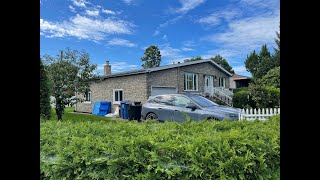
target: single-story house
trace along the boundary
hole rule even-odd
[[[248,87],[248,86],[252,79],[253,78],[241,75],[234,74],[230,79],[230,89],[234,89],[244,87]]]
[[[79,112],[86,112],[91,113],[95,101],[111,101],[112,105],[112,113],[122,100],[137,101],[143,103],[151,96],[156,95],[170,93],[195,93],[204,94],[214,88],[212,87],[220,87],[229,88],[230,84],[229,80],[232,75],[226,70],[210,59],[172,64],[158,67],[111,74],[111,65],[109,65],[108,60],[104,68],[104,76],[99,77],[99,81],[93,82],[90,86],[90,91],[84,95],[77,94],[76,96],[84,96],[86,101],[76,104],[75,110]]]

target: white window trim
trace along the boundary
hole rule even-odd
[[[91,104],[91,91],[88,92],[90,101],[86,101],[85,99],[84,103],[87,104]]]
[[[115,91],[122,91],[122,100],[124,100],[124,93],[123,89],[113,89],[113,104],[117,104],[120,105],[121,101],[115,101]]]
[[[198,91],[198,79],[199,75],[195,73],[189,73],[185,72],[184,77],[185,82],[184,82],[186,86],[184,87],[185,89],[183,90],[189,92],[194,91]],[[193,75],[192,80],[194,79],[194,75],[196,75],[196,90],[193,90],[187,89],[187,78],[185,78],[187,74],[192,74]]]
[[[223,78],[223,77],[219,78],[219,84],[220,84],[220,86],[219,87],[224,87],[225,88],[226,87],[226,78]],[[221,86],[221,82],[224,82],[222,83],[222,86]],[[221,81],[221,80],[223,80]]]

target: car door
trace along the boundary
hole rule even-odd
[[[187,121],[186,120],[186,116],[188,116],[192,119],[190,120],[198,120],[198,115],[199,111],[198,109],[192,110],[191,108],[187,108],[186,109],[187,105],[193,104],[191,100],[188,98],[184,96],[182,96],[176,95],[178,96],[174,96],[173,105],[173,111],[174,121],[181,122]]]
[[[173,102],[172,104],[173,98],[173,97],[169,95],[161,95],[156,97],[155,96],[154,101],[155,103],[153,108],[155,112],[158,117],[158,119],[164,121],[169,120],[173,120],[174,116],[173,112],[174,112],[172,108],[173,106]]]

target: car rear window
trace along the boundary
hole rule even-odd
[[[161,96],[156,96],[153,100],[153,102],[166,105],[173,105],[174,97],[170,95],[159,95]]]

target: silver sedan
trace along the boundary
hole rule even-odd
[[[142,107],[141,116],[142,114],[142,119],[154,119],[162,121],[167,121],[165,120],[180,122],[184,122],[188,116],[193,120],[197,121],[206,120],[226,120],[224,119],[233,120],[238,120],[239,113],[239,109],[231,107],[225,106],[221,106],[202,96],[193,94],[167,94],[165,95],[159,95],[150,97],[147,101]]]

